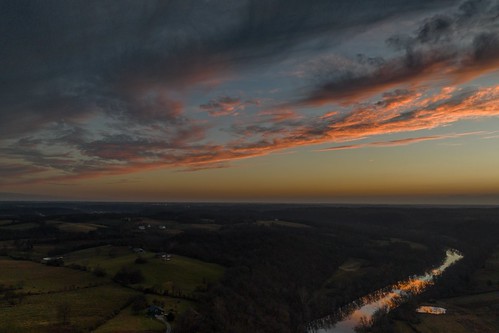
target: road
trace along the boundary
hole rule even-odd
[[[172,331],[172,330],[171,326],[169,322],[165,320],[164,316],[160,315],[156,315],[155,318],[162,322],[166,325],[166,331],[164,332],[169,333],[173,332]]]

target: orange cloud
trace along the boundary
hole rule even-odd
[[[396,140],[375,142],[364,143],[351,145],[345,145],[315,150],[319,152],[339,150],[356,149],[368,147],[382,147],[403,146],[426,141],[439,140],[473,135],[488,134],[487,132],[470,132],[466,133],[444,135],[440,135],[417,137],[400,139]]]
[[[89,143],[85,147],[89,158],[98,158],[65,174],[48,178],[40,178],[37,182],[56,182],[117,175],[160,168],[180,168],[186,170],[226,167],[232,161],[266,155],[289,148],[318,144],[351,141],[382,134],[409,132],[440,127],[460,120],[484,117],[499,116],[499,87],[491,87],[475,90],[444,89],[432,96],[415,91],[400,91],[387,94],[378,102],[359,106],[344,116],[327,117],[319,116],[289,121],[283,121],[279,118],[264,119],[266,125],[248,124],[246,129],[248,135],[224,144],[196,143],[201,137],[187,138],[178,145],[169,145],[163,141],[138,140],[121,143],[112,141],[118,138],[111,138],[106,141]],[[412,137],[405,139],[357,145],[334,147],[325,150],[356,148],[363,146],[382,146],[405,145],[423,141],[434,140],[480,134],[480,132],[470,132],[435,136]],[[186,126],[185,131],[192,134],[191,127]],[[32,174],[28,170],[26,176]]]

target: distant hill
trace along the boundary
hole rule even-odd
[[[0,201],[48,201],[61,200],[61,198],[55,196],[43,195],[34,194],[18,193],[0,192]]]

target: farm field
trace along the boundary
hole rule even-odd
[[[136,285],[136,287],[153,287],[159,291],[163,290],[171,292],[176,291],[180,291],[184,293],[193,293],[198,287],[203,288],[207,282],[215,282],[223,273],[223,267],[215,264],[207,263],[202,261],[181,256],[174,255],[171,261],[164,261],[158,258],[152,253],[144,253],[138,254],[125,247],[115,247],[106,246],[97,248],[83,250],[70,253],[65,256],[66,264],[76,264],[89,267],[93,269],[99,267],[106,271],[109,276],[114,276],[123,266],[130,266],[141,271],[146,279],[143,283]],[[136,264],[135,261],[139,256],[148,262],[141,264]]]
[[[138,314],[133,314],[130,305],[122,310],[119,314],[96,329],[94,333],[132,332],[149,332],[153,331],[160,332],[164,332],[165,328],[164,324],[156,319],[146,316],[142,313]]]
[[[70,291],[29,296],[25,296],[19,303],[13,306],[1,302],[1,307],[2,317],[9,319],[0,321],[0,332],[53,332],[55,327],[60,324],[60,318],[58,314],[60,307],[68,308],[68,320],[70,325],[75,328],[88,330],[98,326],[114,316],[122,307],[126,305],[133,296],[138,294],[135,291],[111,284],[100,286]]]
[[[49,266],[29,261],[14,260],[0,257],[0,284],[7,286],[14,286],[24,293],[44,293],[60,291],[65,291],[78,288],[83,288],[103,284],[109,281],[103,278],[99,278],[88,272],[84,272],[60,267]]]
[[[125,247],[103,246],[74,252],[64,257],[69,259],[65,265],[78,264],[91,268],[101,267],[109,274],[105,277],[97,277],[90,272],[61,267],[49,266],[26,260],[14,260],[7,257],[0,257],[0,283],[4,288],[4,292],[0,292],[0,310],[3,318],[10,318],[0,322],[0,333],[30,332],[52,332],[61,326],[58,310],[61,306],[69,308],[69,327],[75,330],[85,330],[97,328],[97,332],[151,332],[164,330],[164,324],[154,319],[148,318],[143,310],[138,314],[133,314],[129,305],[132,298],[143,293],[136,290],[122,287],[112,281],[112,277],[122,266],[127,265],[140,269],[145,277],[144,282],[133,287],[138,288],[151,287],[188,294],[192,294],[196,289],[205,287],[207,281],[216,281],[224,271],[221,266],[181,256],[174,256],[171,260],[166,262],[154,257],[154,253],[145,253],[140,256],[148,261],[144,264],[134,264],[138,255]],[[183,313],[187,308],[194,307],[195,303],[186,299],[152,295],[145,295],[149,304],[158,303],[167,311],[171,309],[177,314]],[[5,294],[12,290],[15,296],[7,298]]]

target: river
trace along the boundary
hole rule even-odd
[[[443,273],[451,265],[464,257],[456,250],[447,250],[445,259],[439,267],[430,270],[426,273],[419,276],[415,276],[379,291],[374,292],[352,303],[348,306],[341,310],[324,318],[316,320],[309,324],[308,333],[355,333],[355,327],[369,322],[376,311],[380,310],[389,311],[397,306],[406,299],[412,295],[419,294],[432,284],[434,277]]]

